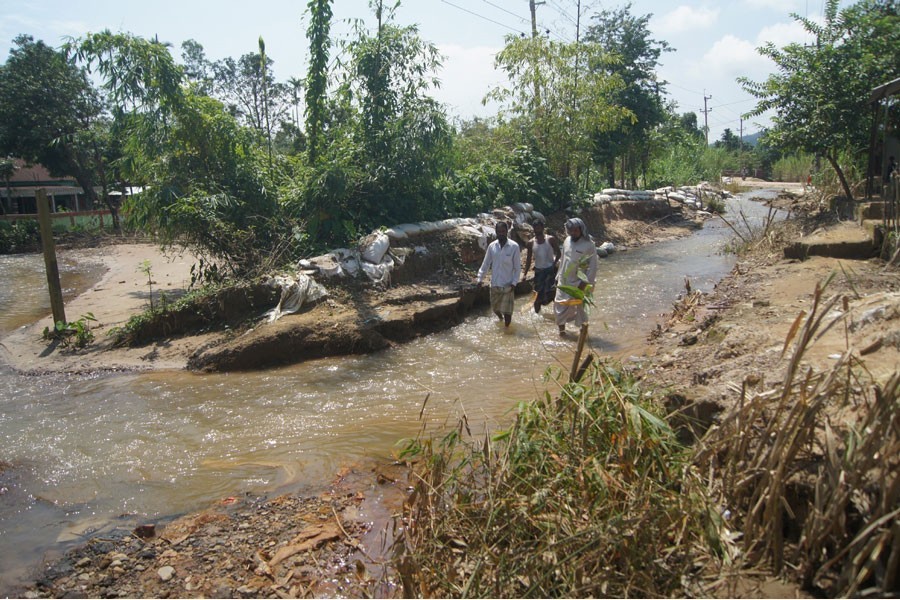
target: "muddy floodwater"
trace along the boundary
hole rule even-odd
[[[285,368],[247,373],[200,375],[183,372],[89,376],[22,376],[0,365],[0,591],[23,578],[45,557],[53,556],[96,532],[195,510],[224,497],[250,493],[320,488],[343,466],[391,456],[399,440],[417,435],[423,426],[435,433],[465,413],[473,428],[503,428],[517,402],[530,399],[547,387],[542,377],[549,365],[569,367],[575,339],[560,340],[550,318],[531,314],[525,297],[517,299],[513,328],[503,331],[487,307],[456,327],[377,354],[317,360]],[[601,259],[589,344],[600,353],[626,358],[639,347],[689,279],[694,289],[709,290],[732,268],[734,257],[721,251],[732,233],[719,219],[711,219],[701,231],[685,239],[654,244]],[[0,280],[13,283],[0,287],[0,336],[49,313],[42,259],[39,255],[0,257]],[[69,294],[88,288],[101,274],[61,262],[63,280]],[[746,214],[761,217],[767,210],[759,204],[738,199],[727,202],[733,214],[741,203]]]

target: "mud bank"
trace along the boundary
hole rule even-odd
[[[206,372],[258,369],[326,356],[372,352],[459,324],[473,310],[489,304],[489,287],[474,287],[473,280],[484,254],[476,239],[453,230],[444,232],[423,234],[411,240],[391,240],[391,250],[406,255],[404,264],[391,273],[392,286],[384,291],[353,280],[328,285],[330,298],[297,314],[287,315],[272,323],[261,323],[241,335],[194,353],[187,362],[187,369]],[[581,212],[596,242],[610,241],[623,249],[658,240],[687,235],[700,225],[665,202],[643,201],[598,205]],[[522,245],[534,235],[529,224],[516,224],[510,236]],[[548,219],[551,231],[560,232],[566,216],[557,213]],[[517,285],[516,295],[532,293],[531,276]]]

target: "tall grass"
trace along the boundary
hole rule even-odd
[[[815,160],[812,155],[805,153],[798,153],[798,154],[786,156],[781,158],[774,163],[772,167],[772,173],[774,181],[795,182],[806,182],[808,176],[813,172]]]
[[[633,378],[614,365],[591,366],[580,382],[566,383],[560,373],[554,379],[560,391],[555,399],[549,393],[534,402],[519,404],[517,418],[510,429],[476,441],[466,436],[463,424],[438,442],[419,439],[409,443],[404,456],[416,459],[418,482],[404,512],[408,526],[399,542],[397,563],[406,596],[469,597],[561,597],[685,595],[698,558],[719,545],[717,522],[708,510],[703,485],[690,463],[690,454],[676,440],[659,407],[646,399]]]
[[[882,384],[871,379],[853,349],[847,348],[831,369],[821,373],[801,366],[805,353],[814,340],[846,317],[829,318],[829,314],[844,300],[837,295],[825,300],[824,285],[816,288],[810,312],[801,312],[790,331],[784,349],[796,339],[782,383],[776,388],[749,396],[744,387],[734,410],[702,440],[696,461],[720,495],[721,501],[735,511],[742,532],[745,565],[768,566],[778,573],[788,572],[808,589],[816,588],[829,596],[887,595],[900,589],[900,391],[900,373],[896,372]]]

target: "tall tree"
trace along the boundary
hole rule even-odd
[[[212,95],[214,89],[213,72],[213,63],[207,59],[203,46],[197,40],[189,39],[183,42],[181,46],[182,50],[182,61],[184,68],[186,80],[195,86],[196,92],[201,95]]]
[[[505,48],[496,56],[496,65],[508,75],[511,85],[492,90],[487,97],[503,103],[503,117],[516,119],[529,134],[539,156],[545,157],[555,177],[577,181],[578,175],[590,166],[592,145],[591,133],[600,130],[615,130],[624,120],[634,118],[630,111],[611,102],[622,87],[622,78],[599,67],[610,58],[599,44],[590,42],[560,43],[538,37],[526,38],[507,36]],[[541,90],[541,111],[533,112],[535,88]],[[590,69],[581,69],[586,64],[595,65]],[[541,78],[536,88],[534,77]]]
[[[272,165],[272,132],[269,115],[268,81],[266,75],[266,54],[265,45],[262,35],[259,38],[260,64],[261,84],[263,95],[263,109],[265,120],[265,130],[267,145],[269,164],[270,169]]]
[[[328,86],[328,66],[331,43],[330,36],[330,28],[332,16],[331,0],[309,0],[308,7],[310,21],[307,31],[310,47],[310,61],[306,81],[306,126],[308,157],[311,165],[317,162],[321,148],[321,135],[326,119],[327,92]]]
[[[27,35],[20,35],[15,40],[6,63],[0,67],[0,154],[18,156],[29,162],[42,164],[55,176],[70,176],[75,178],[92,203],[100,203],[94,187],[98,184],[94,149],[85,134],[101,126],[102,104],[100,98],[88,79],[86,73],[64,54]],[[106,202],[118,224],[116,206],[105,197]]]
[[[144,178],[144,164],[157,155],[168,133],[173,117],[183,101],[184,72],[174,61],[166,44],[125,33],[115,33],[106,30],[96,33],[90,33],[79,39],[71,39],[63,47],[68,56],[84,64],[88,70],[96,70],[102,80],[101,89],[112,117],[112,136],[106,140],[109,148],[120,148],[120,156],[111,164],[120,188],[124,189],[126,182],[134,183]],[[96,135],[90,136],[95,148],[95,156],[103,155],[97,145],[104,139]],[[104,195],[108,197],[109,186],[104,186]]]
[[[867,143],[872,116],[868,106],[869,91],[876,85],[900,77],[900,4],[893,0],[864,0],[839,11],[839,0],[827,0],[824,24],[796,15],[792,15],[816,41],[815,45],[792,44],[780,49],[770,42],[757,50],[775,63],[777,70],[764,82],[755,82],[745,78],[738,79],[744,89],[758,99],[756,107],[745,116],[752,117],[773,109],[774,114],[768,140],[783,150],[814,153],[825,157],[839,178],[844,194],[849,198],[853,197],[851,187],[841,163],[841,156],[853,158],[862,155]]]
[[[612,162],[629,153],[633,158],[629,161],[634,168],[639,165],[646,171],[649,133],[666,119],[663,97],[665,82],[659,82],[656,73],[662,53],[672,51],[667,42],[652,39],[648,26],[651,14],[636,16],[631,14],[632,4],[628,3],[623,7],[611,10],[603,10],[592,18],[594,22],[586,31],[585,40],[596,43],[617,60],[589,66],[595,69],[602,69],[621,78],[624,86],[609,100],[629,110],[634,116],[633,120],[621,122],[614,130],[608,128],[595,130],[595,158],[599,164],[606,164],[609,175],[613,173]],[[613,185],[614,175],[608,183]]]

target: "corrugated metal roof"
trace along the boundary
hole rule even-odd
[[[874,103],[879,101],[886,97],[894,95],[900,92],[900,78],[896,79],[873,89],[870,95],[870,103]]]

